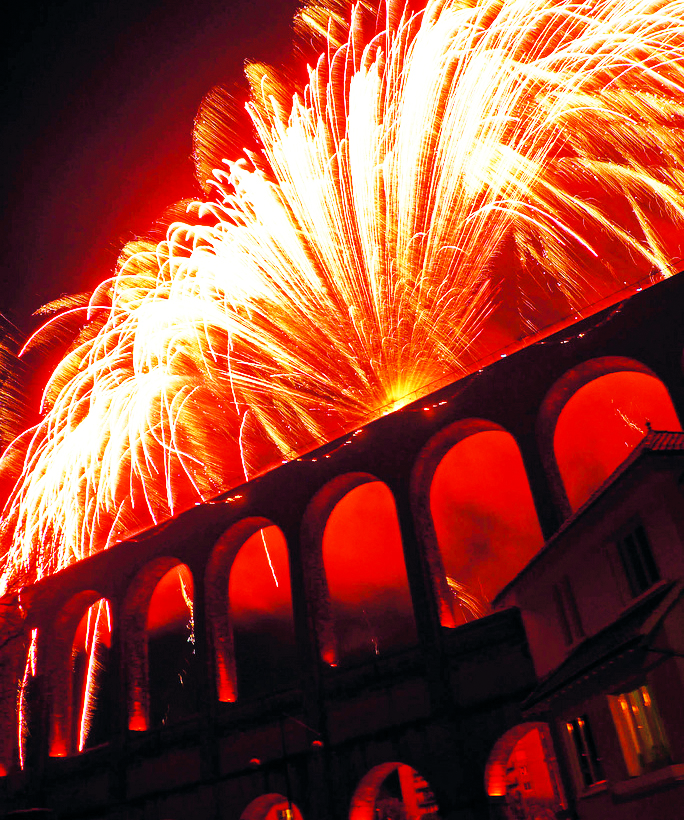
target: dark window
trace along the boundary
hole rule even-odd
[[[569,578],[566,576],[562,579],[561,585],[571,625],[575,638],[584,637],[585,634],[576,600]]]
[[[595,747],[593,736],[587,716],[583,715],[570,721],[566,724],[576,755],[576,760],[584,787],[589,787],[604,780],[602,766]]]
[[[585,635],[575,597],[568,577],[564,576],[560,583],[553,586],[553,595],[558,617],[566,644],[569,645]]]
[[[553,595],[558,617],[563,635],[565,644],[569,645],[573,642],[573,638],[561,591],[559,585],[553,585]]]
[[[639,525],[630,533],[618,542],[618,549],[625,573],[633,596],[639,596],[661,578],[657,567],[643,526]]]

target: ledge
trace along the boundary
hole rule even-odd
[[[581,791],[578,795],[578,799],[582,800],[606,793],[608,790],[608,783],[605,779],[595,783]]]
[[[616,798],[628,798],[635,795],[671,786],[684,781],[684,764],[673,764],[645,774],[614,784],[611,789],[613,794]]]

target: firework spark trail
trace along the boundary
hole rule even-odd
[[[178,577],[180,585],[180,589],[183,600],[188,610],[188,633],[189,631],[188,640],[191,644],[195,645],[195,633],[194,610],[194,604],[192,596],[187,589],[181,573],[179,572]]]
[[[24,464],[3,514],[4,588],[44,575],[241,482],[241,444],[251,474],[427,392],[435,381],[464,373],[479,354],[500,313],[497,299],[514,305],[515,327],[505,328],[511,341],[597,301],[654,270],[666,277],[682,260],[677,237],[684,221],[684,0],[575,2],[556,0],[430,0],[423,10],[391,2],[376,8],[359,3],[347,14],[312,5],[299,14],[298,27],[320,47],[302,94],[288,93],[288,82],[263,65],[247,68],[252,95],[246,108],[261,145],[212,172],[213,199],[190,206],[187,217],[170,225],[165,242],[138,241],[127,247],[114,277],[94,292],[85,324],[44,390],[44,420],[10,447],[9,458]],[[197,139],[206,161],[225,113],[208,105],[198,117]]]
[[[104,635],[108,638],[111,633],[111,619],[108,600],[101,599],[88,609],[87,618],[86,634],[84,648],[87,658],[87,666],[81,701],[78,738],[78,752],[84,751],[96,706],[96,698],[98,686],[98,674],[100,668],[97,656],[104,641]]]
[[[245,481],[249,481],[248,471],[245,459],[244,446],[243,448],[242,438],[249,411],[247,409],[244,414],[240,425],[240,429],[238,437],[240,450],[240,457]],[[279,587],[279,583],[267,544],[263,528],[259,530],[262,543],[269,567],[272,576],[276,587]]]
[[[26,710],[26,693],[30,678],[35,677],[36,673],[37,644],[38,634],[38,629],[32,629],[31,635],[24,672],[18,693],[17,712],[18,722],[17,720],[18,733],[17,742],[20,765],[24,770],[26,759],[26,743],[29,731]]]

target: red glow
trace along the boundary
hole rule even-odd
[[[49,753],[50,757],[66,757],[68,753],[67,748],[67,742],[61,733],[61,727],[55,729],[50,741],[50,749]]]
[[[95,602],[83,616],[80,621],[75,634],[73,648],[75,652],[86,652],[86,641],[94,619],[99,602]],[[111,648],[111,630],[109,622],[105,617],[101,621],[99,632],[99,640],[107,649]],[[91,622],[89,627],[89,617]]]
[[[534,729],[523,737],[515,746],[512,757],[517,758],[523,765],[527,766],[529,776],[533,784],[534,797],[553,800],[554,796],[553,788],[539,730]]]
[[[145,700],[140,698],[140,706],[131,718],[131,722],[138,725],[149,717],[149,725],[159,726],[185,719],[194,714],[197,708],[196,693],[196,683],[194,605],[194,588],[192,574],[186,565],[178,564],[166,573],[158,582],[150,599],[147,616],[148,685],[149,689],[149,715],[146,715]]]
[[[328,520],[323,539],[324,564],[341,655],[380,653],[415,643],[415,627],[402,547],[401,536],[393,498],[389,489],[379,481],[360,486],[349,492],[335,507]]]
[[[98,743],[105,739],[102,730],[101,721],[102,715],[101,692],[103,681],[107,671],[107,651],[111,646],[111,620],[108,602],[103,598],[90,606],[79,622],[72,645],[73,679],[72,710],[73,720],[71,748],[82,752],[89,743]]]
[[[147,617],[146,629],[151,633],[171,632],[186,627],[190,620],[191,615],[186,599],[183,594],[183,587],[190,602],[194,597],[194,585],[192,575],[188,567],[182,563],[167,572],[159,581],[151,597]]]
[[[666,388],[658,379],[643,373],[623,371],[602,376],[581,387],[568,401],[559,417],[554,436],[554,451],[571,508],[577,509],[623,461],[646,434],[648,420],[653,429],[678,431],[682,429]]]
[[[427,780],[410,766],[396,762],[377,765],[363,777],[358,786],[351,801],[350,820],[373,820],[378,817],[391,817],[402,816],[409,820],[421,820],[430,816],[438,817],[439,806]]]
[[[220,703],[232,703],[237,701],[237,689],[235,682],[228,665],[225,654],[217,653],[216,661],[217,667],[217,694]]]
[[[517,574],[543,544],[543,540],[522,460],[515,439],[504,431],[486,431],[467,437],[452,448],[441,461],[435,473],[430,492],[430,507],[446,574],[488,601]]]
[[[505,796],[506,792],[506,766],[499,761],[495,761],[491,765],[488,771],[486,786],[487,792],[490,797],[498,797]]]
[[[291,595],[288,553],[285,539],[279,528],[271,526],[257,532],[246,541],[236,556],[231,569],[229,583],[229,597],[231,614],[236,624],[250,621],[267,614],[281,618],[291,618]]]
[[[133,711],[129,718],[129,722],[128,726],[130,731],[147,731],[148,727],[148,722],[142,710],[141,704],[136,701],[133,705]]]
[[[286,541],[281,531],[274,525],[254,533],[241,547],[231,567],[228,588],[228,599],[234,634],[234,648],[238,687],[238,699],[256,697],[290,687],[298,678],[298,668],[292,611],[288,551]],[[232,681],[227,680],[223,694],[235,701]]]
[[[512,728],[495,744],[487,764],[485,776],[485,786],[489,797],[505,797],[508,809],[505,816],[519,818],[523,820],[535,820],[539,817],[554,816],[565,808],[566,804],[556,764],[551,751],[551,743],[547,728],[542,724],[523,724]]]

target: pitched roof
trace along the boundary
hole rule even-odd
[[[591,495],[585,502],[566,519],[558,530],[549,541],[553,540],[572,525],[590,507],[623,475],[641,458],[648,453],[657,453],[662,452],[667,453],[680,452],[684,453],[684,432],[670,431],[658,431],[652,430],[649,425],[648,431],[641,441],[631,452]]]
[[[560,536],[572,527],[606,492],[613,485],[626,473],[631,469],[634,464],[644,456],[651,453],[684,453],[684,432],[678,431],[660,431],[652,430],[649,425],[648,431],[642,440],[620,464],[589,497],[586,501],[565,520],[554,534],[550,537],[539,551],[517,575],[497,593],[493,601],[494,607],[504,593],[551,549]]]
[[[573,512],[563,523],[557,532],[550,538],[549,542],[555,540],[563,532],[572,526],[576,520],[582,516],[586,510],[590,507],[623,475],[640,459],[648,453],[667,453],[680,452],[684,453],[684,432],[670,431],[656,431],[649,428],[644,438],[578,509]]]
[[[619,656],[630,649],[646,647],[654,633],[672,607],[684,594],[684,581],[659,585],[626,611],[616,620],[599,632],[583,641],[559,666],[543,679],[523,705],[528,708],[556,694],[580,677],[589,673],[602,663]]]
[[[639,447],[653,451],[684,451],[684,432],[660,431],[650,430],[638,446]]]

